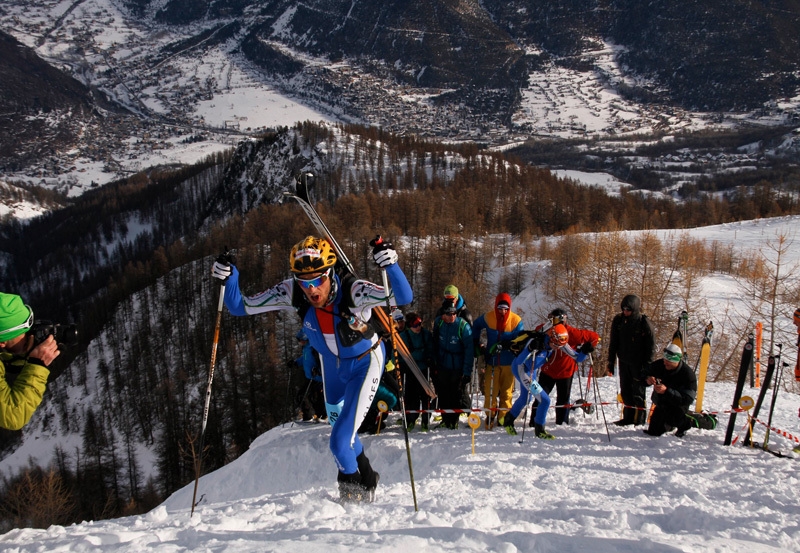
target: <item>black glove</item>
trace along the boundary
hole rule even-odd
[[[385,240],[380,236],[378,236],[369,243],[373,248],[372,254],[374,262],[381,268],[383,269],[398,262],[398,256],[391,243]]]
[[[540,351],[544,349],[545,337],[545,333],[541,332],[535,332],[531,337],[527,347],[528,351]]]
[[[580,346],[577,351],[580,353],[587,355],[591,353],[595,350],[595,348],[590,342],[586,342]]]

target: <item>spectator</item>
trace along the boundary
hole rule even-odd
[[[486,366],[484,377],[484,409],[489,409],[488,414],[487,428],[493,427],[495,421],[502,417],[511,408],[514,385],[514,375],[511,369],[511,364],[515,356],[508,347],[508,343],[519,335],[525,328],[519,315],[511,311],[512,302],[508,293],[501,293],[496,296],[494,310],[478,317],[473,326],[473,344],[476,352],[483,354]],[[481,330],[486,330],[487,343],[483,346],[480,341]]]
[[[444,299],[443,300],[442,305],[438,310],[436,316],[439,317],[443,314],[446,307],[453,306],[456,308],[456,315],[467,322],[471,327],[473,323],[473,318],[471,313],[467,307],[464,299],[460,294],[458,289],[455,285],[451,284],[446,286],[443,292]]]
[[[655,344],[652,326],[646,316],[641,311],[641,299],[635,295],[626,295],[621,302],[622,313],[616,315],[612,321],[608,349],[607,375],[614,375],[615,362],[618,362],[620,387],[623,403],[623,417],[614,423],[618,426],[642,424],[646,422],[645,400],[646,388],[644,377],[644,371],[652,359]]]
[[[654,386],[651,398],[655,408],[652,413],[649,426],[644,432],[652,436],[659,436],[677,427],[676,436],[682,437],[687,430],[693,426],[695,420],[688,416],[689,408],[695,399],[697,391],[697,381],[693,369],[683,360],[681,348],[674,344],[669,344],[663,352],[663,358],[650,363],[646,370],[646,386]]]
[[[18,430],[27,424],[42,400],[49,374],[48,366],[61,353],[53,335],[48,336],[38,344],[28,331],[33,325],[34,318],[32,309],[24,303],[19,295],[0,293],[0,427],[10,430]],[[12,379],[10,372],[16,373],[16,377]],[[7,371],[7,367],[14,367],[13,371]]]
[[[407,315],[407,326],[400,336],[420,369],[430,381],[433,362],[433,336],[430,330],[424,327],[422,316],[412,312]],[[401,371],[403,375],[405,404],[408,411],[424,410],[421,417],[421,430],[425,431],[429,430],[429,420],[430,398],[417,379],[407,369],[401,359]],[[406,417],[407,427],[409,431],[413,429],[420,414],[412,412],[408,412]]]
[[[395,328],[398,333],[402,332],[406,327],[406,321],[403,312],[399,308],[395,308],[391,311],[392,319],[394,322]]]
[[[433,381],[439,398],[439,409],[461,409],[471,407],[469,398],[466,394],[466,388],[471,378],[473,363],[473,350],[471,326],[463,319],[457,316],[455,305],[445,306],[441,316],[434,321],[433,338],[435,366]],[[443,413],[442,424],[445,428],[458,429],[459,413]]]

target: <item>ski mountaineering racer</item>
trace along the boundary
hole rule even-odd
[[[373,308],[386,305],[386,292],[382,286],[349,276],[341,277],[333,270],[338,256],[327,239],[309,236],[292,247],[289,260],[292,276],[269,289],[251,296],[243,296],[240,291],[238,270],[223,257],[213,264],[212,276],[226,282],[224,302],[231,314],[239,316],[252,315],[277,310],[295,309],[301,317],[303,329],[313,347],[320,355],[324,392],[329,421],[332,426],[330,448],[337,466],[340,497],[343,501],[372,501],[380,475],[372,469],[357,432],[371,405],[378,388],[385,365],[385,346],[370,323]],[[373,262],[386,271],[391,287],[389,302],[404,305],[413,301],[413,291],[397,262],[398,256],[390,243],[383,242],[373,248]]]
[[[539,402],[534,414],[534,427],[536,437],[542,439],[554,439],[554,436],[545,430],[545,422],[551,399],[538,382],[538,377],[542,367],[552,360],[559,351],[572,357],[578,363],[584,361],[588,355],[574,351],[568,344],[569,334],[564,324],[556,324],[544,333],[537,331],[520,334],[532,336],[525,345],[512,363],[512,369],[515,377],[520,384],[520,394],[511,409],[504,417],[501,423],[506,429],[509,434],[517,434],[512,425],[528,402],[530,395],[534,396]]]

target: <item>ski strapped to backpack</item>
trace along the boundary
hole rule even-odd
[[[295,194],[288,191],[284,192],[285,196],[289,196],[297,201],[319,234],[329,242],[337,255],[337,273],[343,281],[350,275],[357,279],[353,266],[331,234],[329,230],[308,200],[308,192],[302,188],[299,182]],[[432,384],[422,372],[405,344],[402,340],[398,340],[396,344],[398,352],[406,365],[418,381],[427,395],[432,399],[436,398],[436,393]],[[381,307],[374,307],[373,314],[382,330],[391,334],[392,322],[388,314]]]

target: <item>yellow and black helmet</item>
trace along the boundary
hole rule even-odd
[[[326,239],[312,236],[308,236],[293,246],[290,255],[290,263],[291,271],[295,273],[308,273],[322,271],[334,266],[336,262],[336,254],[331,245]]]

